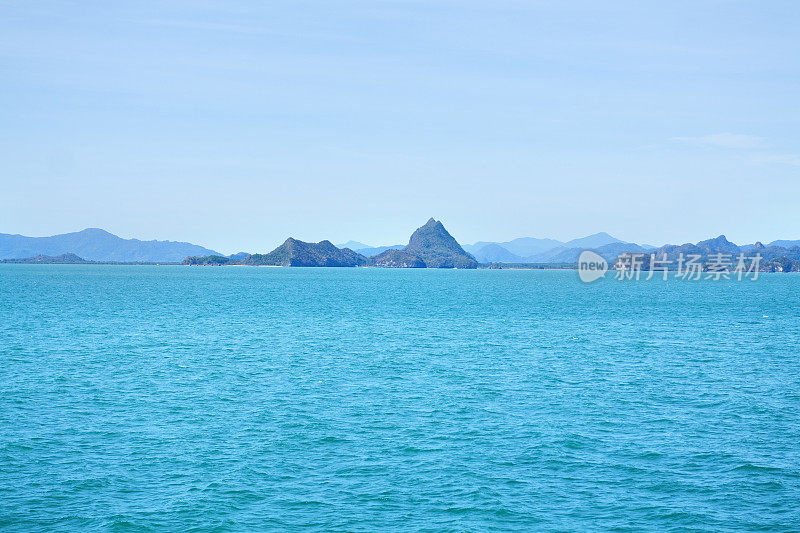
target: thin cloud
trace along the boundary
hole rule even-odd
[[[780,154],[758,153],[752,156],[754,161],[762,163],[776,163],[794,166],[800,166],[800,154]]]
[[[765,143],[763,138],[751,135],[727,133],[714,134],[696,137],[675,137],[670,140],[689,143],[701,146],[708,146],[724,148],[747,149],[754,149],[763,147]]]
[[[800,166],[800,154],[786,153],[776,153],[765,151],[769,149],[769,144],[765,138],[751,135],[726,133],[720,133],[695,137],[674,137],[669,140],[700,146],[729,149],[744,150],[746,158],[753,162],[771,164],[780,164],[794,166]]]
[[[161,19],[129,19],[129,21],[137,24],[194,30],[215,31],[248,34],[263,34],[285,36],[290,34],[287,33],[274,31],[261,27],[253,25],[233,24],[228,24],[211,22]]]

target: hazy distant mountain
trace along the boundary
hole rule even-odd
[[[489,245],[498,245],[518,257],[525,257],[564,245],[564,243],[553,239],[545,238],[538,238],[525,237],[503,242],[497,242],[479,241],[472,245],[467,245],[463,246],[464,250],[475,255],[482,249]]]
[[[394,244],[391,246],[371,246],[362,242],[354,241],[348,241],[345,243],[336,245],[337,248],[349,248],[358,254],[360,254],[366,257],[371,257],[387,250],[399,250],[406,247],[402,244]]]
[[[462,249],[469,253],[474,255],[478,251],[487,245],[500,244],[496,242],[484,241],[479,241],[473,244],[463,244]]]
[[[404,245],[394,245],[390,246],[383,246],[363,248],[359,249],[355,249],[356,252],[367,257],[371,257],[379,254],[387,250],[392,249],[398,250],[404,248]]]
[[[474,258],[469,255],[447,231],[441,223],[431,218],[426,224],[416,230],[412,235],[407,246],[401,250],[391,249],[369,259],[371,265],[383,267],[406,268],[424,267],[431,268],[477,268],[477,263]]]
[[[344,248],[348,248],[354,250],[372,248],[368,245],[354,240],[351,240],[343,244],[338,244],[335,246],[341,249]]]
[[[564,244],[559,241],[547,238],[538,238],[522,237],[500,244],[512,253],[519,256],[527,256],[560,246]]]
[[[592,235],[563,242],[553,239],[524,237],[505,242],[491,242],[481,241],[463,248],[469,252],[481,263],[531,263],[572,262],[572,260],[566,261],[560,260],[573,256],[577,257],[582,250],[599,248],[607,245],[624,242],[604,232],[600,232]],[[636,250],[646,250],[654,247],[636,245]]]
[[[476,251],[472,252],[472,254],[479,263],[520,263],[525,262],[525,258],[514,254],[500,244],[492,243],[484,246]]]
[[[168,241],[143,241],[136,239],[124,239],[98,228],[89,228],[82,231],[46,237],[29,237],[18,235],[0,234],[0,259],[27,258],[41,255],[54,256],[71,253],[87,260],[98,261],[129,262],[181,262],[186,256],[218,254],[212,250],[191,243]]]
[[[339,249],[348,248],[366,257],[372,257],[390,249],[401,249],[405,247],[404,245],[378,246],[373,247],[360,242],[351,240],[346,243],[336,245]]]
[[[800,240],[776,240],[772,242],[767,246],[771,247],[775,246],[785,248],[791,248],[795,246],[800,246]]]
[[[584,237],[571,240],[564,243],[564,248],[576,248],[591,249],[600,247],[608,244],[624,242],[604,232],[594,234]]]
[[[619,242],[609,243],[595,248],[571,248],[563,249],[558,253],[548,256],[547,260],[531,261],[528,262],[551,263],[574,263],[578,261],[578,258],[583,251],[589,249],[603,257],[609,261],[613,261],[620,255],[624,253],[644,253],[650,250],[634,243]]]

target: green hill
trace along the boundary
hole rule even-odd
[[[95,263],[92,261],[88,261],[72,253],[68,253],[55,256],[41,255],[33,257],[14,259],[7,259],[0,262],[7,263],[38,264],[86,264]]]
[[[309,243],[292,238],[288,238],[285,242],[274,250],[266,254],[251,254],[239,263],[246,265],[283,266],[326,267],[350,267],[366,265],[367,259],[348,248],[340,249],[335,246],[328,240],[324,240],[318,243]]]

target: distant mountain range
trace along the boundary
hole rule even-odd
[[[713,253],[759,253],[770,266],[764,268],[779,271],[800,271],[800,240],[775,240],[766,245],[759,243],[737,246],[721,236],[694,244],[666,245],[659,248],[623,241],[603,232],[564,242],[553,239],[524,237],[504,242],[479,242],[461,247],[438,220],[431,219],[415,231],[407,245],[378,246],[372,247],[354,240],[336,247],[328,241],[309,243],[290,238],[269,254],[252,254],[241,252],[227,256],[201,246],[184,242],[124,239],[101,229],[91,228],[82,231],[47,237],[28,237],[20,235],[0,234],[0,261],[20,263],[151,263],[227,264],[306,266],[358,266],[460,268],[475,268],[478,264],[511,265],[552,264],[565,265],[574,264],[583,250],[591,249],[612,263],[623,253],[666,254],[671,259],[679,255],[698,254],[704,258]]]
[[[552,239],[544,239],[524,237],[505,242],[495,242],[479,241],[472,245],[465,245],[464,249],[473,254],[476,258],[480,257],[482,249],[488,246],[498,246],[506,250],[518,258],[525,258],[563,245],[565,243]]]
[[[570,263],[576,261],[581,251],[591,249],[599,250],[599,253],[617,257],[619,250],[630,251],[646,251],[655,247],[624,242],[604,232],[598,233],[564,242],[553,239],[524,237],[504,242],[494,242],[480,241],[471,245],[465,245],[464,249],[472,254],[479,263]]]
[[[644,267],[648,269],[651,253],[659,260],[666,260],[674,267],[682,254],[685,260],[691,256],[699,256],[699,263],[707,263],[717,257],[723,257],[735,263],[739,255],[754,256],[758,254],[761,258],[760,270],[771,272],[800,272],[800,241],[774,241],[766,246],[759,242],[751,245],[739,246],[727,240],[723,234],[715,238],[701,241],[696,244],[688,243],[680,245],[666,245],[654,250],[648,251],[643,260]],[[782,243],[790,246],[781,246],[775,243]]]
[[[757,253],[766,260],[770,260],[781,257],[787,257],[793,260],[800,260],[800,240],[791,241],[785,240],[774,241],[766,245],[759,242],[750,245],[738,246],[728,240],[723,234],[715,238],[703,241],[696,244],[684,244],[679,246],[667,245],[651,252],[656,253],[660,256],[666,253],[670,258],[681,252],[685,254],[692,253],[705,257],[711,254],[720,253],[729,253],[736,254],[743,253],[753,254]]]
[[[136,239],[124,239],[98,228],[89,228],[82,231],[46,237],[28,237],[20,235],[0,234],[0,259],[10,259],[31,258],[37,256],[56,256],[66,254],[74,254],[85,260],[107,262],[181,262],[186,256],[207,255],[221,255],[214,251],[197,245],[184,242],[164,241],[143,241]]]

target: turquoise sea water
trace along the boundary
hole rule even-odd
[[[290,530],[304,527],[319,531],[648,530],[799,530],[800,520],[800,276],[764,275],[757,282],[613,281],[582,285],[574,272],[39,265],[0,265],[0,530]]]

